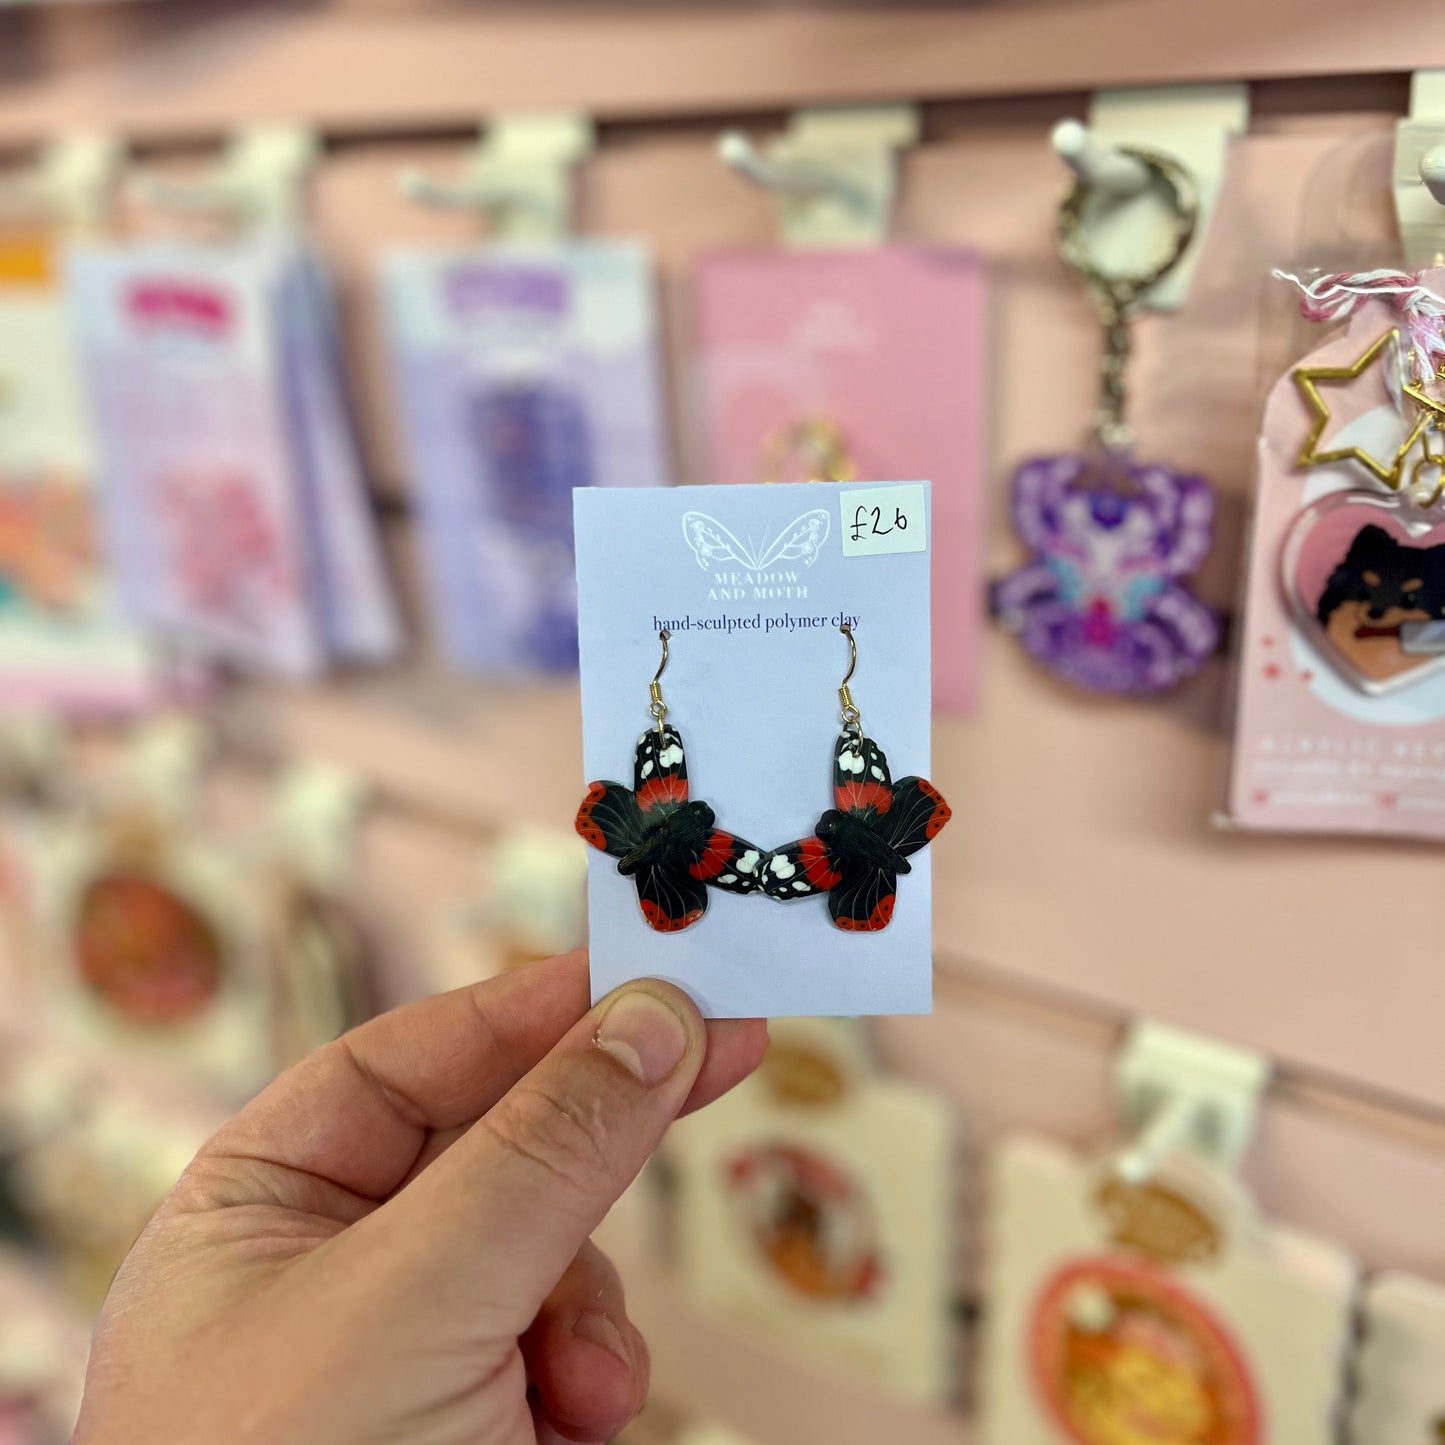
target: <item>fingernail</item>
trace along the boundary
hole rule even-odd
[[[600,1019],[595,1038],[596,1043],[644,1084],[656,1084],[666,1079],[680,1063],[687,1049],[688,1032],[681,1018],[658,997],[644,989],[633,989],[618,996]]]
[[[611,1319],[605,1314],[593,1312],[580,1316],[573,1325],[572,1332],[574,1336],[603,1349],[612,1354],[630,1367],[631,1364],[621,1332]]]

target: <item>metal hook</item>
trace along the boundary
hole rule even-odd
[[[855,704],[849,685],[857,666],[857,650],[851,624],[845,622],[840,625],[840,631],[848,640],[850,651],[850,663],[846,674],[839,687],[839,694],[844,735],[851,735],[853,739],[852,749],[855,754],[861,755],[864,734],[861,725],[861,715]]]
[[[665,747],[666,741],[664,722],[668,712],[668,708],[662,697],[660,680],[669,662],[669,648],[670,630],[662,629],[659,633],[659,638],[662,644],[662,657],[656,673],[649,686],[651,702],[649,710],[656,723],[660,743]]]

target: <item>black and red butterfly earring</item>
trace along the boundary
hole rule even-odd
[[[833,786],[835,807],[824,812],[811,836],[771,851],[763,857],[761,887],[770,898],[785,901],[827,893],[830,913],[837,927],[850,931],[874,931],[886,928],[894,915],[898,875],[912,872],[908,857],[926,846],[951,818],[951,809],[932,783],[912,775],[893,783],[884,751],[866,736],[849,686],[857,664],[857,650],[851,627],[844,623],[840,629],[849,641],[850,665],[839,690],[842,725],[833,753]]]
[[[705,802],[689,800],[686,761],[681,733],[665,722],[669,710],[661,694],[660,680],[668,664],[670,631],[660,631],[662,661],[650,685],[650,710],[655,726],[639,738],[635,754],[633,789],[611,781],[592,782],[576,817],[576,829],[584,841],[618,859],[617,872],[634,879],[643,916],[653,929],[666,933],[682,930],[701,920],[708,906],[707,885],[742,895],[758,890],[762,849],[715,827],[715,811]]]

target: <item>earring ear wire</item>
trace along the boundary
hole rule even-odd
[[[850,664],[839,688],[839,695],[843,730],[852,740],[852,750],[856,753],[861,753],[864,735],[861,723],[861,715],[855,703],[850,686],[857,664],[857,646],[850,623],[842,623],[839,631],[847,638],[850,651]]]
[[[670,630],[664,629],[658,633],[662,646],[662,654],[659,667],[649,686],[650,698],[650,714],[654,718],[660,744],[665,745],[665,732],[664,723],[669,711],[668,707],[662,696],[660,680],[668,665]]]

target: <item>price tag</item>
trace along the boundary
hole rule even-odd
[[[868,556],[927,551],[926,486],[921,483],[905,483],[842,491],[840,495],[842,550],[845,557]]]

